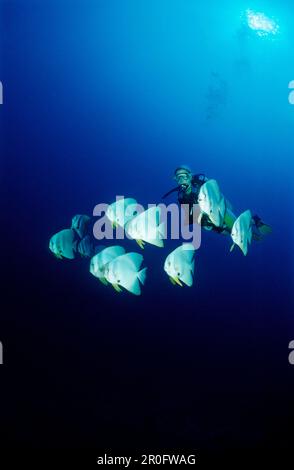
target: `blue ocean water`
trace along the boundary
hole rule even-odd
[[[1,174],[2,253],[6,296],[0,319],[0,332],[5,354],[4,419],[2,442],[8,445],[34,447],[159,448],[207,450],[290,448],[293,409],[291,403],[294,368],[288,364],[288,344],[294,337],[293,310],[293,141],[294,107],[289,104],[289,82],[294,79],[294,15],[291,1],[217,1],[139,0],[5,1],[1,1],[1,80],[3,84]],[[161,196],[174,186],[173,171],[179,164],[187,164],[195,171],[216,179],[238,214],[249,208],[273,227],[273,233],[262,242],[253,243],[246,258],[238,251],[231,252],[228,238],[204,231],[200,249],[196,252],[195,283],[191,289],[172,286],[163,270],[164,259],[177,242],[169,241],[163,250],[148,246],[143,253],[150,272],[141,298],[101,286],[89,273],[87,260],[57,261],[48,250],[49,236],[70,224],[73,214],[91,214],[96,203],[112,203],[117,194],[135,198],[144,205],[161,202]],[[247,26],[244,15],[248,8],[278,21],[278,34],[261,36]]]

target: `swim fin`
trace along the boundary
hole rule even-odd
[[[251,218],[253,219],[256,230],[256,232],[254,232],[253,238],[256,240],[260,240],[266,235],[270,234],[272,231],[272,229],[270,225],[264,223],[259,216],[256,215]]]
[[[263,224],[258,227],[259,232],[263,235],[266,235],[272,232],[272,228],[269,225],[262,223]]]

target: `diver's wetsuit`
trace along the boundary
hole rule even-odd
[[[178,190],[178,200],[179,204],[189,204],[189,225],[193,224],[195,221],[193,217],[193,205],[198,203],[198,198],[201,186],[209,179],[205,175],[201,174],[197,175],[194,175],[192,181],[192,189],[190,193],[187,193],[181,186]],[[212,230],[216,232],[221,233],[225,231],[225,228],[215,226],[210,220],[206,214],[203,214],[201,220],[201,226],[208,230]]]
[[[175,187],[162,197],[164,199],[172,193],[177,192],[178,194],[178,200],[179,204],[189,204],[189,225],[195,223],[195,219],[193,216],[193,205],[198,203],[198,199],[201,186],[209,179],[203,174],[195,174],[192,179],[192,190],[188,193],[185,189],[184,185]],[[202,214],[201,221],[201,226],[208,230],[213,230],[214,232],[226,234],[231,234],[232,227],[236,217],[228,207],[225,215],[225,219],[223,227],[218,227],[211,222],[207,214]],[[252,223],[253,237],[256,241],[262,239],[263,235],[271,232],[271,227],[263,222],[259,216],[255,215],[252,218]]]

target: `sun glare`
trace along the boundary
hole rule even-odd
[[[247,21],[249,28],[253,30],[260,36],[276,35],[279,31],[279,26],[276,21],[268,17],[264,14],[260,12],[256,12],[252,10],[248,9],[246,12]]]

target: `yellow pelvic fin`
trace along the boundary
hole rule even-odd
[[[144,249],[145,242],[142,240],[136,240],[137,244],[139,245],[141,249]]]
[[[176,284],[177,284],[182,287],[183,287],[183,285],[179,279],[179,278],[175,276],[176,277],[170,277],[171,282],[175,285]]]
[[[235,243],[233,243],[230,249],[230,252],[232,252],[235,246]]]
[[[113,288],[118,292],[121,292],[122,290],[119,286],[118,284],[112,284]]]

